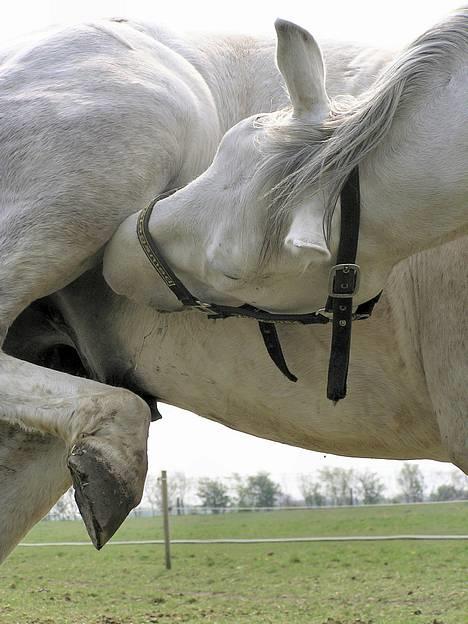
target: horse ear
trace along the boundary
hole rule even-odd
[[[309,32],[295,24],[281,19],[277,19],[275,25],[277,36],[277,65],[286,83],[295,116],[300,117],[308,117],[317,122],[321,121],[329,114],[329,99],[326,92],[325,83],[325,70],[321,51],[318,44]]]
[[[314,213],[310,205],[303,205],[300,209],[296,211],[291,223],[290,228],[285,238],[285,246],[296,256],[301,255],[305,252],[309,251],[318,253],[323,261],[327,261],[331,258],[331,254],[328,248],[323,231],[323,220],[321,215]]]

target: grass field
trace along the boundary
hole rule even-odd
[[[167,624],[176,622],[230,624],[468,624],[468,541],[455,542],[399,542],[173,546],[173,571],[164,570],[163,546],[109,546],[99,553],[87,547],[18,548],[0,569],[0,624]],[[468,534],[468,503],[437,505],[229,514],[222,516],[192,516],[172,518],[172,538],[271,537],[395,534]],[[27,537],[28,542],[61,541],[78,541],[86,538],[80,522],[42,522]],[[158,539],[162,537],[161,518],[128,519],[115,539]]]

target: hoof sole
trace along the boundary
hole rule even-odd
[[[115,474],[110,465],[96,448],[85,443],[74,446],[68,459],[68,466],[70,470],[75,491],[75,499],[91,540],[96,549],[101,549],[114,534],[128,515],[131,510],[138,502],[129,492],[122,480]]]

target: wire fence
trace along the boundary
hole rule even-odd
[[[162,490],[162,509],[139,507],[130,514],[137,517],[163,516],[164,523],[164,539],[114,540],[109,541],[109,545],[116,546],[142,546],[165,545],[165,564],[167,569],[171,569],[171,546],[175,545],[266,544],[310,543],[329,542],[333,543],[354,542],[437,541],[468,541],[468,534],[415,534],[315,536],[231,538],[171,539],[169,528],[169,516],[183,516],[262,513],[302,511],[318,512],[333,509],[351,509],[390,508],[408,506],[440,505],[458,503],[468,504],[468,500],[446,501],[427,501],[411,503],[387,502],[368,504],[308,506],[304,505],[288,505],[269,507],[212,507],[189,505],[181,505],[169,506],[167,492],[167,474],[163,470],[160,482]],[[32,543],[26,542],[18,545],[25,548],[56,547],[90,547],[90,543],[82,541],[65,541],[45,542]],[[77,514],[72,509],[72,516],[67,519],[73,519]],[[49,515],[49,520],[62,519]]]
[[[362,542],[385,541],[468,541],[468,535],[430,535],[402,534],[400,535],[349,536],[332,536],[296,537],[274,538],[229,538],[207,539],[171,539],[169,544],[184,545],[238,544],[267,544],[290,543],[335,542]],[[92,547],[90,542],[75,541],[71,542],[51,542],[29,543],[20,543],[19,546],[24,547]],[[107,545],[122,546],[162,545],[166,544],[165,540],[111,540]]]
[[[142,545],[182,544],[197,545],[220,544],[251,544],[274,543],[339,542],[359,542],[411,540],[416,541],[439,541],[468,540],[468,534],[412,534],[378,535],[303,536],[291,537],[221,538],[189,539],[170,539],[168,533],[165,539],[113,540],[108,543],[115,546]],[[341,509],[358,509],[408,507],[416,507],[428,505],[448,505],[456,503],[468,504],[468,500],[456,500],[454,501],[429,501],[410,503],[385,503],[348,505],[300,506],[248,507],[205,507],[192,505],[181,508],[166,507],[167,515],[178,516],[182,515],[186,516],[209,515],[239,513],[260,513],[302,511],[318,512],[332,509],[336,510]],[[74,541],[27,543],[19,544],[24,547],[79,546],[90,546],[90,542]],[[147,508],[141,508],[133,511],[133,515],[137,517],[162,517],[164,511]]]
[[[312,510],[317,511],[321,510],[338,509],[375,508],[407,506],[410,505],[438,505],[458,503],[468,503],[468,499],[453,499],[455,500],[437,501],[395,502],[370,503],[366,504],[362,503],[358,503],[351,505],[344,504],[336,505],[281,505],[265,507],[258,506],[252,507],[241,507],[237,506],[221,507],[210,507],[198,505],[184,505],[180,507],[174,506],[169,507],[169,511],[170,515],[208,515],[228,513],[249,512],[249,513],[262,512],[285,511],[297,511]],[[161,515],[162,511],[158,510],[153,511],[151,508],[142,508],[140,512],[138,508],[132,512],[135,516],[148,515]]]
[[[237,513],[281,512],[292,511],[315,511],[335,509],[360,509],[383,508],[389,507],[394,508],[408,506],[441,505],[459,503],[463,503],[468,504],[468,499],[453,499],[455,500],[439,501],[395,502],[387,502],[368,504],[358,503],[351,505],[281,505],[265,507],[241,507],[237,506],[221,507],[212,507],[197,505],[169,505],[167,510],[170,516],[193,515],[213,515]],[[66,511],[51,512],[41,521],[68,520],[77,520],[81,518],[77,508],[75,507]],[[130,512],[129,517],[155,517],[164,515],[161,508],[140,506]]]

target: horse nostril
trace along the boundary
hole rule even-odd
[[[239,279],[241,278],[232,276],[225,274],[223,274],[225,277],[231,280],[241,280]]]

